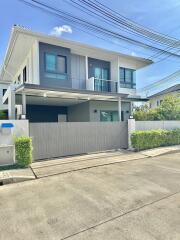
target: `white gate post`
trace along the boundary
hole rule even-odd
[[[131,142],[131,135],[136,129],[136,124],[135,119],[128,119],[128,149],[131,150],[133,149]]]
[[[123,120],[121,118],[121,98],[119,96],[118,101],[118,109],[119,121]]]
[[[10,87],[9,89],[8,104],[8,119],[12,119],[14,120],[16,118],[15,113],[15,94],[14,90]]]

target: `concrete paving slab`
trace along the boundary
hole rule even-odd
[[[145,150],[140,152],[140,153],[145,155],[146,156],[151,157],[158,156],[164,154],[166,154],[172,152],[180,151],[180,145],[174,145],[176,146],[163,147],[152,149]]]
[[[156,202],[134,210],[127,214],[121,215],[104,223],[98,225],[84,231],[68,237],[65,239],[74,240],[101,240],[99,239],[108,240],[116,239],[121,240],[144,240],[163,240],[167,239],[178,240],[180,239],[180,203],[180,193],[176,194]]]
[[[27,169],[17,169],[2,171],[0,173],[0,181],[3,185],[7,184],[20,182],[25,181],[31,180],[35,179],[35,176],[30,168],[25,168]]]
[[[108,157],[113,156],[118,156],[122,154],[128,153],[132,153],[126,150],[119,150],[117,151],[111,151],[96,153],[85,154],[81,155],[65,157],[50,159],[46,159],[34,162],[33,162],[31,166],[33,166],[34,169],[40,167],[50,166],[52,165],[66,163],[76,162],[96,159]]]
[[[60,159],[55,161],[53,160],[48,161],[48,163],[38,163],[38,166],[36,163],[31,165],[31,167],[33,171],[37,178],[47,177],[48,176],[60,174],[79,170],[88,168],[101,166],[111,164],[127,161],[145,158],[147,156],[145,156],[140,153],[127,152],[125,153],[120,152],[120,153],[116,152],[114,153],[109,153],[97,154],[96,156],[92,156],[90,155],[78,158],[79,157],[74,157],[75,159],[71,158],[71,160],[63,160],[63,161]]]
[[[180,154],[176,153],[152,158],[141,159],[137,161],[127,161],[120,164],[115,164],[68,173],[12,185],[0,186],[0,193],[1,198],[0,205],[0,239],[7,240],[11,239],[16,240],[47,240],[51,239],[55,240],[70,239],[74,236],[79,237],[79,239],[106,239],[120,239],[131,240],[148,239],[179,240],[179,209],[180,209],[178,192],[180,192],[180,173],[175,170],[180,170]],[[87,232],[90,228],[95,231],[91,233]],[[172,164],[171,168],[165,168],[170,164]],[[115,222],[115,219],[120,220],[122,222]],[[101,224],[102,228],[95,228]],[[79,236],[82,231],[85,235]],[[177,197],[170,200],[173,195]],[[111,222],[113,226],[106,223]],[[156,206],[157,202],[162,203]],[[167,199],[165,203],[163,199]],[[152,206],[152,209],[147,206]]]

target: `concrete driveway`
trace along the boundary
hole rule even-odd
[[[180,240],[180,153],[174,153],[152,158],[141,159],[134,161],[123,162],[81,170],[64,174],[43,178],[37,180],[0,187],[0,239],[5,240],[42,240],[58,240],[62,239],[79,240],[89,239],[96,240],[154,240],[156,239],[161,240]]]

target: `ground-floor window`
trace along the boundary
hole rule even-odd
[[[102,122],[106,121],[110,122],[119,121],[119,118],[118,111],[100,111],[100,121],[104,121]]]

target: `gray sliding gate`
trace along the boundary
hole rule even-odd
[[[102,123],[96,122],[68,122],[64,123],[30,123],[30,135],[33,139],[33,156],[35,160],[41,159],[58,157],[70,155],[87,153],[92,152],[123,148],[127,148],[128,143],[127,122],[106,122]]]

